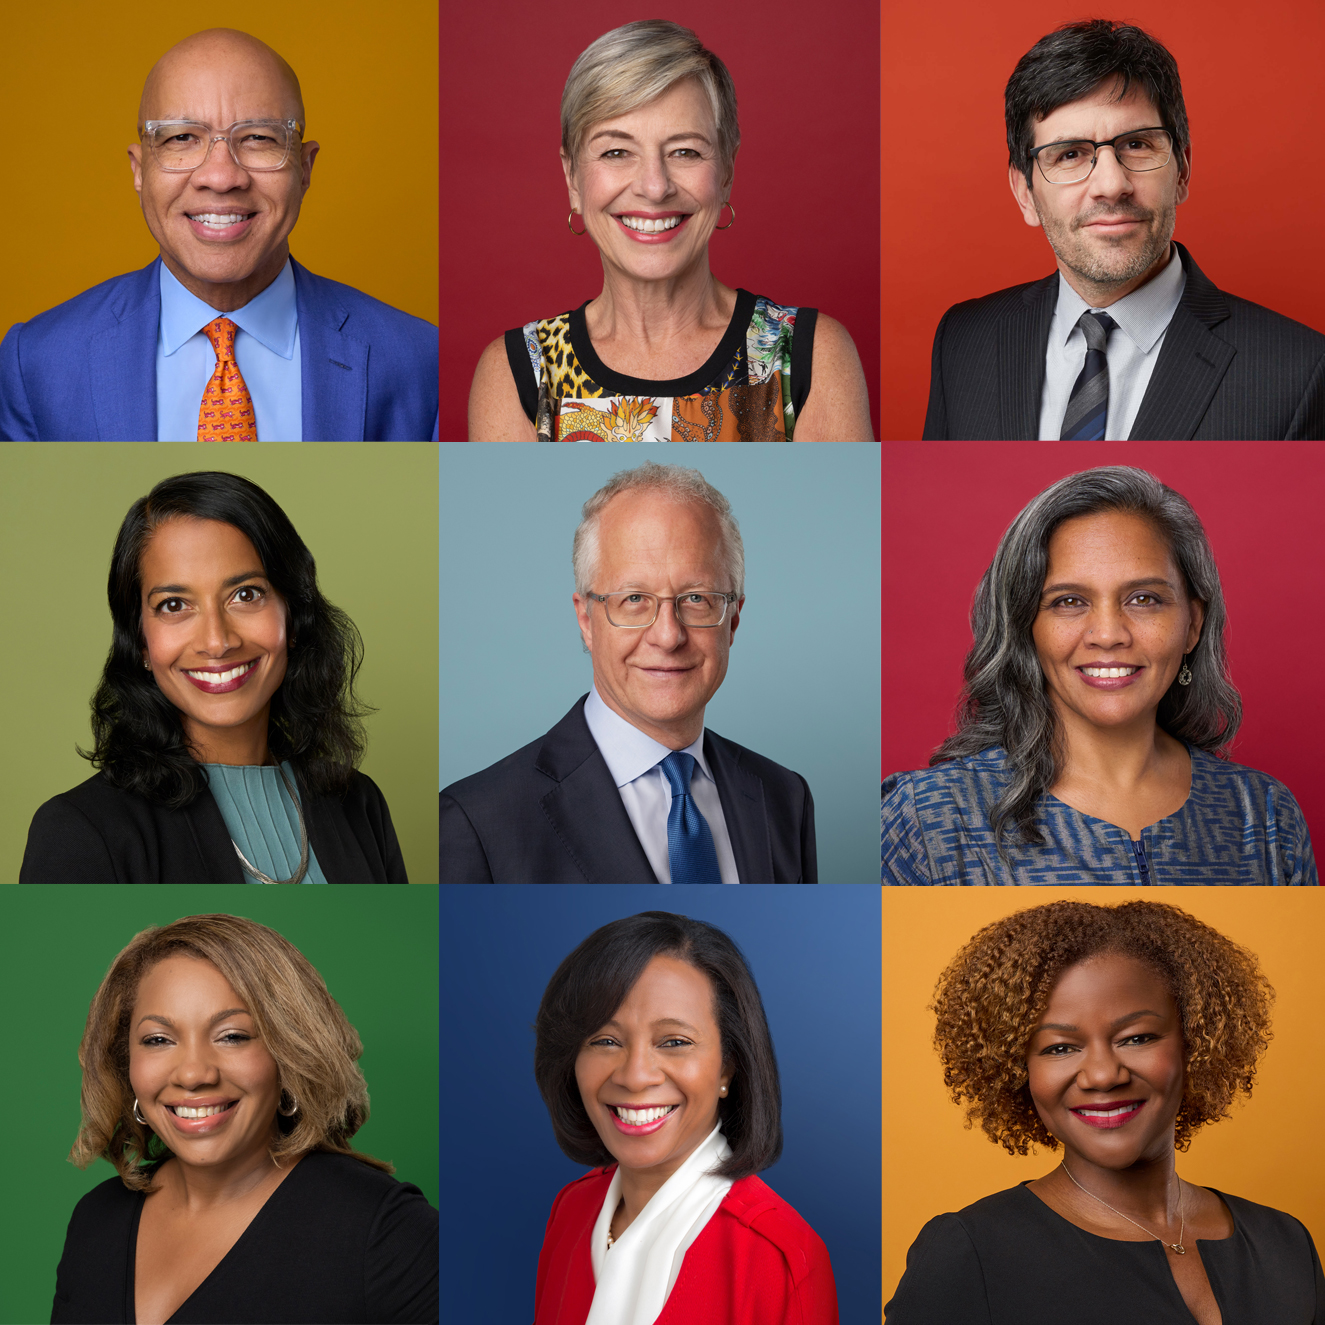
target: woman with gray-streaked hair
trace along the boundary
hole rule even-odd
[[[783,441],[874,441],[865,378],[853,343],[844,326],[814,309],[789,306],[722,284],[710,272],[708,246],[714,229],[729,229],[736,219],[731,197],[739,132],[735,90],[726,66],[691,30],[668,20],[629,22],[597,39],[575,60],[561,104],[561,159],[569,193],[571,234],[590,237],[602,256],[603,291],[575,310],[509,331],[486,347],[474,376],[469,405],[470,441],[779,442]]]
[[[1226,612],[1214,557],[1199,518],[1184,497],[1137,467],[1102,467],[1067,476],[1038,495],[1010,525],[976,592],[958,728],[934,753],[928,769],[888,776],[882,788],[882,877],[885,884],[1109,885],[1318,884],[1309,833],[1297,803],[1282,782],[1225,758],[1242,718],[1241,699],[1229,676],[1224,643]]]

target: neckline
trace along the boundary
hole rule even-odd
[[[1114,1238],[1091,1232],[1065,1217],[1029,1188],[1030,1180],[1024,1180],[1014,1189],[1022,1192],[1052,1217],[1080,1233],[1113,1244],[1143,1246],[1147,1245],[1147,1241],[1123,1238]],[[1233,1232],[1226,1237],[1214,1239],[1191,1238],[1194,1244],[1219,1244],[1234,1241],[1242,1232],[1236,1215],[1224,1194],[1213,1188],[1201,1187],[1217,1197],[1228,1213],[1233,1225]],[[1152,1235],[1148,1241],[1151,1245],[1164,1246],[1158,1238]],[[1194,1188],[1201,1185],[1190,1183]]]
[[[316,1152],[306,1152],[296,1161],[287,1175],[268,1195],[235,1241],[212,1269],[190,1294],[174,1308],[166,1323],[170,1325],[193,1299],[198,1296],[236,1252],[242,1247],[270,1209],[275,1197],[287,1187],[304,1161]],[[131,1224],[129,1240],[126,1303],[126,1320],[136,1325],[136,1252],[141,1217],[145,1204],[147,1193],[139,1192]]]
[[[1133,839],[1128,831],[1121,826],[1078,809],[1046,790],[1045,797],[1086,821],[1120,832],[1131,848],[1146,842],[1146,834],[1184,814],[1196,795],[1198,750],[1187,742],[1181,741],[1188,754],[1191,767],[1191,779],[1188,795],[1179,807],[1170,814],[1162,817],[1142,827],[1140,838]]]
[[[592,381],[610,395],[669,398],[693,395],[710,385],[733,359],[744,340],[757,300],[749,291],[738,287],[736,303],[729,323],[713,352],[701,367],[684,377],[667,380],[654,380],[632,377],[612,370],[603,363],[594,349],[588,332],[585,311],[589,300],[569,313],[569,335],[571,347],[580,366]]]

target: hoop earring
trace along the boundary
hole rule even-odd
[[[571,234],[579,237],[587,233],[587,224],[584,230],[578,232],[573,229],[572,219],[577,213],[572,210],[568,215],[567,224]]]
[[[284,1117],[295,1117],[299,1112],[299,1106],[296,1098],[292,1093],[287,1090],[283,1089],[281,1095],[281,1101],[278,1102],[278,1113]],[[283,1102],[284,1098],[288,1093],[291,1103],[291,1108],[288,1110],[280,1106]]]
[[[133,1116],[135,1121],[144,1126],[150,1126],[147,1120],[141,1116],[138,1099],[135,1097],[133,1105]]]
[[[1192,673],[1186,662],[1187,654],[1183,654],[1183,662],[1177,677],[1177,682],[1179,685],[1186,686],[1190,684],[1192,680]]]
[[[729,229],[735,224],[736,214],[734,206],[728,201],[722,205],[730,209],[731,213],[731,220],[725,225],[717,225],[714,229],[723,230]],[[720,207],[719,215],[722,213]]]

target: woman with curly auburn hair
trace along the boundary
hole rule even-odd
[[[320,593],[313,556],[277,503],[251,481],[229,473],[201,472],[166,478],[130,507],[115,542],[108,583],[113,640],[92,705],[94,749],[84,754],[100,772],[42,806],[33,818],[20,877],[22,883],[209,883],[306,884],[407,883],[405,867],[385,800],[373,781],[356,770],[364,751],[361,707],[353,691],[363,647],[353,622]]]
[[[1058,1167],[1044,1176],[928,1222],[908,1252],[906,1272],[884,1314],[889,1325],[1063,1325],[1115,1325],[1120,1317],[1160,1325],[1234,1325],[1238,1322],[1315,1325],[1325,1319],[1325,1278],[1309,1232],[1290,1215],[1180,1179],[1175,1159],[1201,1127],[1225,1118],[1235,1100],[1251,1096],[1259,1060],[1269,1043],[1273,993],[1253,954],[1181,909],[1139,900],[1112,907],[1061,901],[1013,914],[983,928],[959,952],[937,983],[935,1043],[952,1098],[994,1143],[1023,1156],[1036,1145],[1063,1152]]]
[[[167,1322],[435,1322],[438,1318],[438,1217],[416,1186],[391,1179],[392,1165],[352,1149],[351,1139],[368,1118],[368,1091],[357,1064],[362,1043],[315,969],[294,945],[266,926],[239,916],[197,915],[142,932],[117,956],[93,1000],[80,1049],[83,1121],[69,1159],[81,1168],[106,1158],[119,1174],[86,1194],[73,1212],[57,1276],[52,1325]]]
[[[882,787],[882,881],[889,885],[951,885],[1317,885],[1318,879],[1307,824],[1289,789],[1266,773],[1228,761],[1227,754],[1242,719],[1242,701],[1229,675],[1225,645],[1226,609],[1214,556],[1200,520],[1187,499],[1142,469],[1114,466],[1067,475],[1036,496],[1011,523],[975,593],[958,728],[932,755],[928,769],[889,775]]]

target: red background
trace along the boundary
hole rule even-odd
[[[883,32],[883,175],[890,204],[883,209],[884,303],[882,438],[917,439],[923,428],[933,334],[944,311],[952,304],[1050,274],[1056,266],[1042,230],[1024,225],[1008,187],[1002,91],[1017,61],[1040,38],[1062,23],[1099,15],[1137,24],[1164,43],[1178,61],[1193,139],[1192,196],[1178,208],[1175,236],[1190,248],[1197,263],[1216,285],[1325,332],[1325,258],[1319,237],[1325,206],[1325,172],[1315,145],[1325,127],[1325,5],[1319,0],[1276,0],[1252,4],[1227,0],[1152,0],[1145,4],[1080,6],[1036,0],[947,0],[942,4],[885,4]],[[954,134],[969,138],[976,167],[958,176],[925,158],[922,141]]]
[[[1006,527],[1033,496],[1064,475],[1095,465],[1130,464],[1149,470],[1189,499],[1205,526],[1219,569],[1230,619],[1226,634],[1232,676],[1244,700],[1244,718],[1231,757],[1284,781],[1305,812],[1319,854],[1325,841],[1325,773],[1319,751],[1325,728],[1325,700],[1315,677],[1316,662],[1325,652],[1325,593],[1321,578],[1320,495],[1325,488],[1325,447],[1308,442],[1104,444],[1071,459],[1059,442],[1010,442],[993,449],[966,442],[935,442],[919,448],[885,444],[882,460],[882,774],[925,767],[935,746],[951,731],[970,639],[969,614],[974,591]]]
[[[784,303],[816,307],[844,323],[856,343],[870,387],[872,419],[878,428],[879,284],[878,209],[879,8],[869,0],[843,0],[816,5],[780,0],[638,7],[587,0],[573,6],[523,0],[517,4],[448,6],[442,30],[441,119],[441,269],[442,441],[465,441],[467,396],[481,349],[505,330],[570,309],[601,292],[602,266],[591,239],[573,239],[566,228],[567,194],[559,161],[560,95],[574,58],[598,36],[629,21],[662,16],[687,25],[727,64],[736,85],[742,135],[732,195],[738,221],[710,241],[710,265],[718,279]]]

